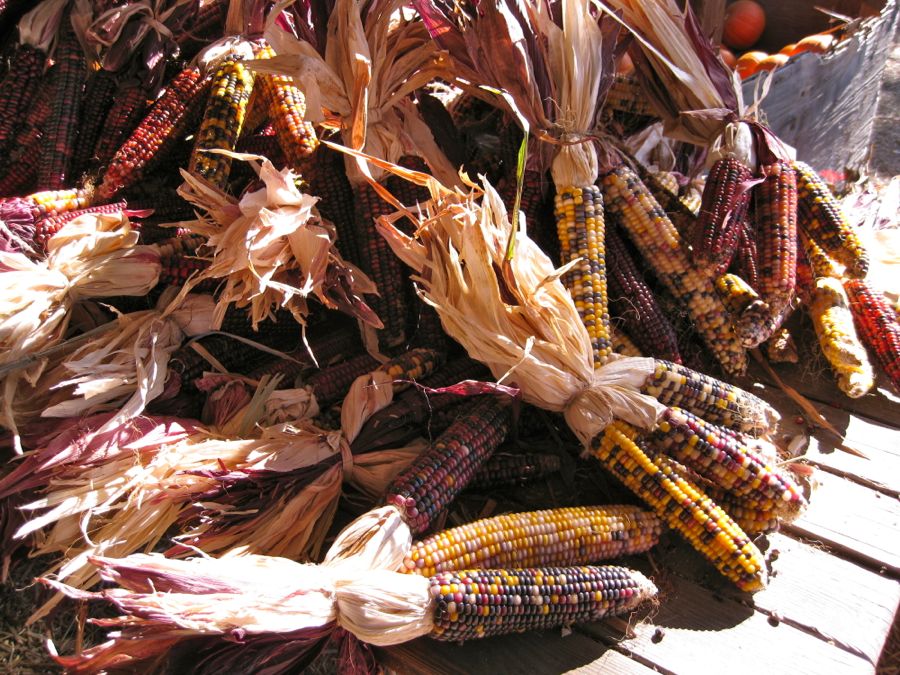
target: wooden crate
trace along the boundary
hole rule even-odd
[[[898,0],[871,0],[867,3],[859,0],[758,0],[768,12],[766,29],[756,49],[776,53],[787,44],[829,28],[828,17],[814,8],[822,7],[859,19],[855,32],[827,54],[804,53],[790,59],[786,65],[773,72],[771,86],[761,105],[762,112],[777,135],[796,148],[799,156],[818,170],[864,171],[869,157],[873,126],[882,74],[898,25]],[[754,75],[743,83],[745,102],[750,103],[768,73]]]

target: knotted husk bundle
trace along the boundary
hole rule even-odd
[[[157,284],[160,272],[159,256],[155,246],[138,245],[138,233],[132,229],[127,216],[120,212],[108,214],[87,214],[74,219],[48,241],[46,259],[36,262],[19,253],[0,252],[0,363],[9,366],[3,385],[0,424],[13,431],[17,447],[21,449],[14,413],[15,392],[23,381],[33,387],[48,362],[39,352],[60,343],[65,335],[71,307],[80,300],[117,296],[143,296]]]

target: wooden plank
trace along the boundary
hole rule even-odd
[[[892,575],[900,576],[900,538],[897,533],[900,522],[900,501],[895,497],[879,493],[847,480],[825,472],[819,472],[816,476],[818,484],[808,509],[800,518],[785,527],[785,531],[822,543],[839,552],[846,558],[859,561],[876,568],[883,568]]]
[[[642,621],[633,624],[630,636],[617,642],[617,648],[665,672],[674,673],[727,673],[731,675],[758,675],[766,672],[819,675],[874,673],[874,666],[866,659],[842,649],[784,622],[778,622],[746,605],[714,594],[696,584],[676,575],[672,575],[663,591],[659,607]],[[619,640],[610,630],[609,622],[578,627],[601,640]]]
[[[651,675],[657,672],[618,652],[611,649],[590,664],[566,672],[570,675],[591,675],[595,674],[602,675]]]
[[[800,411],[785,393],[774,387],[753,390],[782,413],[782,420],[779,426],[779,433],[783,439],[789,439],[801,434],[809,437],[810,442],[804,454],[810,463],[867,486],[894,495],[900,495],[900,429],[857,415],[838,410],[826,404],[815,404],[816,409],[844,436],[843,444],[865,454],[866,458],[858,457],[843,451],[837,447],[837,439],[829,432],[815,428],[811,435],[805,423],[798,423],[797,416]]]
[[[900,604],[900,582],[782,534],[772,534],[758,542],[766,555],[770,576],[768,587],[750,597],[739,590],[704,561],[683,541],[663,542],[664,549],[652,557],[667,570],[705,587],[714,595],[751,605],[757,610],[865,658],[874,667],[883,648]],[[666,584],[665,577],[660,577],[660,585]]]
[[[401,675],[416,675],[428,673],[452,674],[522,672],[551,675],[572,670],[585,673],[609,672],[613,673],[645,675],[650,671],[624,656],[624,660],[610,655],[611,648],[576,632],[563,636],[561,631],[544,631],[493,637],[481,640],[470,640],[462,645],[437,641],[426,637],[393,647],[376,649],[376,656],[381,664]],[[613,670],[604,670],[608,666]]]

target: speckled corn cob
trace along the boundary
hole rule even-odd
[[[749,204],[750,192],[747,188],[742,189],[742,184],[752,178],[751,169],[735,157],[718,159],[710,169],[704,188],[697,223],[692,241],[694,259],[699,265],[712,267],[718,270],[726,268],[734,256],[738,243],[740,231],[739,223],[744,218]]]
[[[771,466],[765,458],[753,448],[741,442],[740,438],[725,429],[709,423],[680,408],[669,408],[659,421],[656,429],[647,436],[647,443],[656,451],[666,454],[721,487],[738,496],[745,495],[761,501],[768,500],[780,507],[800,508],[806,503],[800,489],[789,475]]]
[[[653,509],[667,525],[681,534],[724,575],[745,591],[755,591],[765,587],[766,571],[762,554],[735,522],[699,488],[682,475],[672,463],[662,456],[649,454],[636,442],[637,430],[622,421],[615,421],[593,440],[591,451],[609,471]]]
[[[837,377],[839,388],[851,398],[861,397],[871,390],[874,385],[874,373],[866,352],[857,335],[847,296],[840,281],[832,278],[820,278],[815,280],[808,312],[812,319],[821,349]]]
[[[733,269],[736,274],[747,281],[750,285],[755,287],[759,280],[757,242],[756,233],[752,218],[748,215],[739,225],[740,231],[738,245],[733,262]]]
[[[272,121],[278,140],[292,168],[299,169],[302,161],[310,157],[319,145],[315,129],[311,123],[304,120],[306,109],[305,96],[289,77],[264,73],[257,76],[257,86],[264,101],[269,117]],[[257,52],[256,58],[271,58],[275,54],[271,47],[266,46]]]
[[[606,233],[606,239],[610,304],[614,315],[621,320],[624,330],[634,337],[640,351],[648,355],[679,363],[681,359],[674,328],[657,301],[651,289],[647,284],[620,235],[615,228],[609,227]]]
[[[355,326],[346,325],[332,326],[328,325],[322,329],[316,328],[308,329],[309,352],[305,347],[289,354],[293,359],[281,359],[268,362],[249,371],[249,377],[259,380],[266,375],[273,376],[278,374],[282,377],[278,388],[290,388],[295,386],[297,377],[315,367],[310,352],[314,354],[319,364],[325,365],[349,359],[361,350],[358,331]]]
[[[193,109],[199,105],[209,82],[208,78],[204,78],[197,67],[187,67],[177,75],[161,97],[157,100],[148,113],[110,161],[97,192],[100,200],[108,200],[118,192],[139,182],[147,171],[157,162],[176,144],[190,120]]]
[[[797,241],[797,197],[796,174],[789,164],[780,161],[763,167],[765,179],[755,187],[755,197],[754,216],[756,220],[759,273],[759,279],[756,287],[763,301],[769,305],[773,318],[783,314],[793,296],[795,285]],[[776,321],[769,335],[781,324]]]
[[[215,186],[223,190],[227,187],[232,161],[229,156],[208,152],[215,149],[234,150],[243,125],[250,96],[254,86],[254,73],[245,64],[242,57],[230,54],[220,62],[213,77],[210,92],[201,126],[197,133],[188,170],[208,180]]]
[[[304,384],[311,389],[320,408],[339,402],[345,395],[356,378],[377,368],[380,364],[374,358],[367,354],[361,354],[350,358],[311,374],[304,379]]]
[[[8,229],[23,241],[27,245],[34,240],[36,224],[44,219],[87,207],[92,203],[93,193],[89,190],[70,189],[72,190],[46,191],[39,192],[23,197],[0,199],[0,218]]]
[[[93,151],[93,155],[96,159],[97,166],[105,168],[125,141],[134,130],[144,115],[148,105],[148,95],[143,83],[136,81],[127,81],[121,86],[114,99],[106,117],[102,131],[96,141]]]
[[[731,374],[742,374],[747,368],[747,354],[728,322],[727,313],[713,286],[712,276],[693,267],[686,257],[680,237],[668,217],[634,172],[623,163],[602,178],[607,210],[616,216],[658,278],[690,313],[697,331],[725,370]]]
[[[745,432],[760,432],[768,430],[779,421],[780,415],[766,402],[745,390],[703,374],[685,366],[656,359],[655,372],[645,382],[640,391],[654,397],[667,406],[683,408],[712,423]]]
[[[844,286],[857,330],[866,346],[875,353],[876,359],[888,376],[895,390],[900,391],[900,322],[895,312],[883,294],[864,279],[849,279],[844,281]]]
[[[496,453],[486,461],[476,474],[468,488],[475,490],[483,490],[512,485],[518,485],[550,475],[559,471],[561,467],[561,461],[558,455],[535,453]]]
[[[414,543],[403,561],[406,571],[422,576],[432,576],[441,572],[475,568],[555,566],[588,564],[626,555],[643,553],[657,544],[664,525],[656,515],[637,506],[625,505],[579,506],[500,515],[483,519],[437,533]]]
[[[760,534],[770,533],[778,530],[780,525],[783,521],[792,519],[793,514],[771,510],[767,510],[749,502],[745,499],[733,495],[724,490],[711,485],[704,484],[704,489],[710,497],[726,511],[747,535],[755,537]]]
[[[413,533],[420,533],[428,529],[436,516],[453,501],[466,486],[483,463],[504,440],[509,429],[511,415],[509,406],[498,398],[488,395],[472,399],[470,408],[433,443],[393,480],[387,491],[387,502],[400,510]]]
[[[427,376],[444,363],[445,355],[435,350],[423,347],[412,349],[387,361],[378,369],[388,375],[394,382],[394,393],[400,392],[411,386],[413,382]]]
[[[858,278],[865,277],[869,264],[868,255],[855,229],[848,221],[841,207],[825,183],[810,166],[800,161],[794,161],[793,166],[797,175],[798,213],[800,227],[830,256],[845,266],[847,275]]]
[[[626,333],[613,327],[611,331],[612,346],[615,353],[627,356],[640,357],[644,355],[637,346]]]
[[[716,288],[732,318],[735,330],[746,347],[753,347],[762,343],[776,330],[773,325],[772,311],[768,304],[764,302],[750,285],[737,275],[731,274],[724,274],[716,279]]]
[[[102,131],[107,116],[113,103],[118,85],[116,74],[104,69],[98,69],[89,74],[85,83],[78,123],[78,134],[72,158],[71,175],[77,179],[89,167],[97,140]]]
[[[327,146],[319,145],[312,157],[301,167],[301,173],[309,184],[309,193],[319,197],[317,207],[322,217],[332,222],[335,226],[337,233],[336,245],[343,257],[357,265],[361,265],[358,243],[359,238],[356,229],[354,194],[346,174],[344,158]]]
[[[672,176],[664,172],[652,173],[648,171],[641,171],[641,179],[659,204],[663,208],[682,239],[690,242],[697,224],[697,214],[686,206],[678,196],[678,187],[677,182],[673,184],[674,178],[669,182],[664,176]]]
[[[595,186],[580,187],[560,187],[555,197],[555,214],[560,245],[561,263],[566,264],[577,258],[581,260],[561,279],[572,297],[591,340],[595,366],[605,363],[612,351],[607,303],[607,288],[603,199],[599,188]]]
[[[471,570],[439,573],[430,579],[434,608],[432,638],[443,641],[459,642],[470,639],[517,632],[555,628],[581,622],[592,621],[629,611],[656,594],[656,587],[642,574],[622,567],[605,566],[601,567],[557,567],[530,569]]]
[[[8,72],[0,82],[0,159],[0,165],[5,166],[7,152],[17,126],[21,123],[26,112],[31,106],[39,89],[39,85],[47,56],[44,52],[29,44],[21,42],[16,46]]]
[[[824,277],[829,277],[841,279],[845,276],[839,271],[835,262],[816,241],[801,230],[799,234],[799,239],[798,243],[802,248],[805,258],[809,264],[812,273],[815,278]]]
[[[37,85],[37,92],[27,112],[23,112],[23,117],[19,119],[10,139],[6,143],[6,151],[0,154],[0,176],[0,195],[6,196],[21,195],[33,190],[37,177],[40,160],[44,129],[51,112],[52,94],[55,90],[56,68],[51,66]]]
[[[90,214],[107,214],[120,212],[128,207],[124,201],[88,207],[83,209],[69,211],[42,219],[35,224],[34,237],[34,243],[39,250],[46,251],[47,242],[54,235],[67,223],[83,215]]]

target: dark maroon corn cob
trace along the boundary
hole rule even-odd
[[[532,453],[497,453],[488,459],[477,473],[469,485],[469,489],[490,489],[503,486],[516,485],[541,478],[560,471],[561,461],[559,456],[550,454]]]
[[[324,145],[319,145],[312,158],[300,166],[301,175],[309,185],[309,193],[320,198],[317,207],[322,217],[334,223],[337,234],[337,247],[342,256],[354,264],[361,265],[356,230],[354,203],[354,194],[346,174],[344,159],[340,154]]]
[[[191,58],[206,44],[222,36],[229,5],[229,0],[212,0],[201,5],[192,21],[186,22],[175,38],[181,57],[187,59]]]
[[[72,159],[71,176],[80,177],[89,168],[96,143],[103,129],[108,114],[113,103],[118,86],[117,75],[103,68],[90,73],[86,80],[78,122],[78,135]]]
[[[283,168],[288,164],[278,139],[274,134],[270,135],[262,134],[252,134],[243,136],[238,142],[236,148],[236,152],[261,155],[267,158],[278,168]]]
[[[86,73],[86,66],[83,52],[66,15],[63,20],[63,26],[55,54],[56,68],[56,83],[51,112],[43,137],[38,176],[38,187],[42,190],[57,190],[74,186],[75,182],[72,172],[72,166],[79,127],[78,115]]]
[[[755,228],[749,214],[740,224],[740,234],[736,251],[733,262],[734,272],[749,283],[751,287],[756,287],[759,277],[757,259],[757,245]]]
[[[98,198],[108,200],[121,190],[129,187],[139,181],[154,164],[159,161],[178,141],[204,99],[203,94],[209,83],[209,79],[202,76],[198,67],[187,67],[176,76],[164,93],[156,102],[128,139],[116,153],[106,170],[102,183],[98,189]]]
[[[613,314],[624,322],[624,330],[635,341],[642,353],[677,363],[681,362],[675,330],[656,300],[654,295],[634,261],[624,241],[614,227],[606,230],[606,255],[609,304]]]
[[[7,150],[5,166],[0,182],[0,196],[5,197],[24,194],[33,190],[37,175],[41,152],[43,132],[51,110],[50,102],[55,85],[56,68],[52,67],[45,75],[38,88],[38,92],[23,122],[18,128]]]
[[[850,308],[860,336],[867,347],[875,353],[878,362],[888,376],[894,389],[900,393],[900,325],[897,314],[884,295],[864,279],[845,279],[844,284],[850,303]]]
[[[717,160],[710,170],[703,192],[700,211],[692,240],[694,258],[699,264],[726,267],[733,257],[737,244],[739,232],[737,225],[740,220],[740,214],[746,210],[749,199],[749,191],[743,184],[752,178],[752,171],[738,159],[729,157]]]
[[[468,484],[485,461],[504,440],[509,430],[511,417],[510,406],[498,397],[488,395],[475,398],[466,413],[462,415],[406,469],[393,480],[387,491],[387,502],[398,507],[414,535],[426,531],[440,512],[449,505]]]
[[[39,87],[38,83],[44,70],[46,54],[33,46],[25,43],[19,43],[8,72],[0,83],[0,159],[0,163],[6,164],[5,153],[17,127],[21,122],[25,113],[31,106]]]
[[[112,103],[104,122],[102,131],[96,141],[92,153],[98,167],[105,168],[109,162],[138,124],[145,113],[148,103],[147,92],[142,83],[132,80],[121,85]]]
[[[108,214],[123,211],[128,207],[125,201],[89,207],[60,214],[40,220],[35,224],[34,241],[37,250],[46,251],[47,242],[67,223],[82,215],[91,214]]]
[[[360,354],[315,372],[304,379],[304,384],[312,389],[319,407],[323,409],[328,406],[339,402],[347,393],[352,383],[360,376],[370,372],[379,367],[379,362],[368,354]]]

